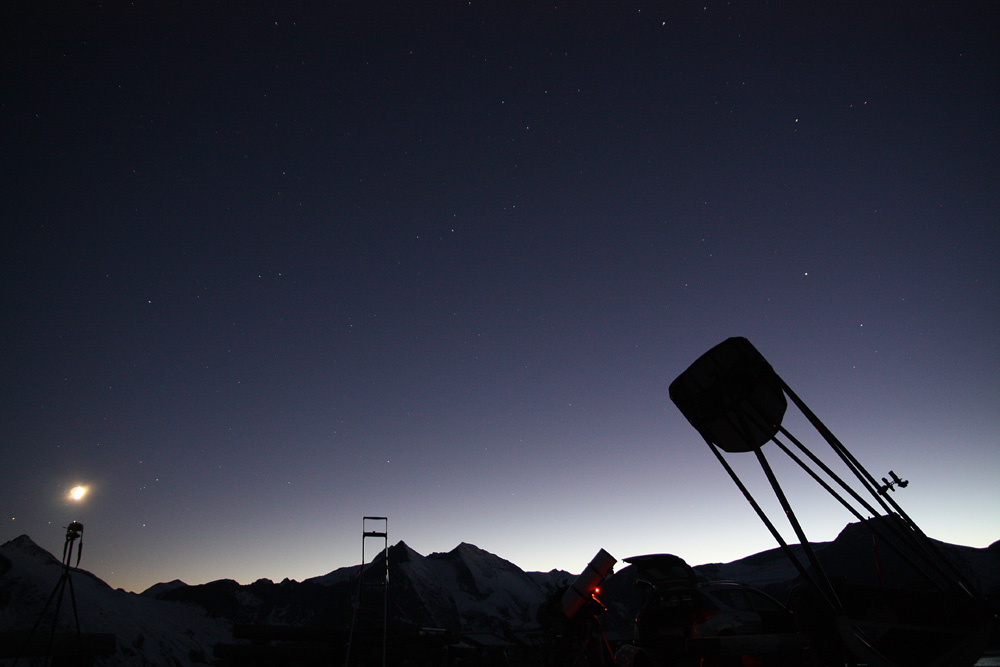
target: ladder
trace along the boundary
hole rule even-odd
[[[374,648],[374,640],[379,629],[377,625],[381,624],[381,666],[386,667],[387,642],[388,586],[389,579],[388,554],[387,517],[365,516],[363,520],[362,559],[358,575],[358,586],[353,605],[352,621],[345,659],[344,667],[350,667],[352,646],[357,642],[368,649]],[[374,566],[378,551],[374,553],[371,563],[367,563],[370,539],[377,545],[380,540],[383,558],[380,567],[366,572],[366,565]],[[369,662],[363,657],[362,662]]]

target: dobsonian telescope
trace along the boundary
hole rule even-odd
[[[909,483],[890,471],[892,481],[878,482],[791,389],[747,339],[734,336],[711,348],[670,384],[670,398],[704,440],[799,573],[802,582],[795,600],[820,664],[864,664],[874,667],[896,667],[916,664],[935,667],[971,665],[983,654],[996,618],[985,598],[925,535],[888,493],[895,486],[904,487]],[[808,540],[764,449],[766,445],[775,456],[785,455],[870,532],[872,547],[870,565],[862,576],[822,557]],[[726,457],[730,454],[754,456],[800,544],[790,546]],[[821,456],[783,426],[790,403],[801,413],[826,457]]]

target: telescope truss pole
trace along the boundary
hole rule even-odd
[[[878,483],[864,467],[779,376],[783,390],[813,426],[859,480],[872,497],[881,505],[887,514],[899,516],[911,532],[892,530],[918,553],[950,584],[961,590],[978,601],[985,602],[985,597],[965,576],[948,557],[943,554],[899,505],[887,494],[878,492]],[[855,494],[855,496],[868,510],[872,509]],[[797,446],[804,451],[809,451],[797,441]],[[829,474],[840,481],[833,473]],[[782,429],[783,434],[790,435]],[[925,571],[918,569],[927,576]]]
[[[821,580],[817,581],[816,577],[812,575],[791,549],[788,543],[746,486],[730,465],[714,443],[706,436],[705,441],[720,463],[726,471],[789,560],[804,579],[812,584],[832,609],[836,610],[840,608],[840,603],[826,579],[824,571],[820,568],[815,569]],[[825,586],[821,582],[825,582]]]

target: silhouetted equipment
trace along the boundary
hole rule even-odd
[[[671,399],[702,437],[804,580],[810,616],[824,627],[836,628],[837,649],[872,666],[886,667],[907,664],[947,667],[972,664],[980,656],[993,624],[993,614],[982,595],[891,498],[886,491],[909,484],[890,471],[891,480],[880,484],[776,373],[760,353],[744,338],[730,338],[709,350],[671,383],[669,391]],[[875,547],[873,557],[878,582],[853,582],[827,576],[832,563],[821,564],[763,451],[768,442],[783,453],[869,530]],[[753,453],[798,540],[799,553],[791,548],[722,453]],[[832,464],[823,460],[781,424],[790,400],[834,454]],[[887,554],[877,549],[883,544],[899,566],[891,587],[886,585],[883,567]],[[850,483],[834,470],[835,465],[845,469]]]
[[[795,631],[794,616],[782,605],[762,592],[731,581],[713,582],[701,579],[683,559],[675,555],[662,553],[636,556],[623,559],[635,569],[634,583],[641,592],[642,599],[635,616],[633,641],[620,645],[616,654],[617,667],[667,667],[703,665],[757,665],[761,667],[801,667],[808,643],[806,635]]]
[[[573,618],[590,600],[595,599],[600,585],[609,574],[617,560],[604,549],[600,549],[581,574],[577,577],[564,594],[561,601],[562,610],[567,618]]]
[[[15,665],[21,657],[42,656],[49,658],[71,658],[74,664],[90,664],[97,655],[105,656],[115,652],[115,639],[114,634],[82,634],[71,571],[78,567],[82,553],[82,536],[84,528],[81,523],[74,521],[67,526],[62,555],[63,569],[55,587],[47,600],[30,632],[24,637],[14,633],[5,634],[0,643],[0,657],[6,656],[8,645],[16,640],[19,644]],[[60,634],[56,632],[65,591],[69,587],[75,631],[75,635]],[[54,599],[55,603],[49,634],[44,644],[34,636]],[[74,545],[76,549],[75,564],[73,559]]]
[[[373,652],[380,654],[382,667],[386,666],[387,656],[389,560],[388,555],[387,517],[365,516],[363,520],[362,560],[358,575],[358,586],[353,605],[352,620],[345,658],[345,667],[351,666],[352,650],[362,649],[365,654],[359,662],[370,664]],[[376,568],[377,554],[369,564],[368,559],[368,541],[381,542],[381,565]],[[373,566],[366,570],[367,565]]]
[[[549,647],[550,654],[545,664],[570,666],[577,665],[607,665],[612,667],[615,663],[614,654],[601,626],[600,617],[607,610],[597,597],[602,583],[610,574],[617,560],[601,548],[584,570],[564,592],[552,595],[539,611],[539,619],[551,643]]]
[[[745,338],[731,338],[708,352],[692,364],[690,368],[670,385],[670,397],[695,428],[708,440],[727,452],[749,452],[770,440],[777,432],[787,407],[780,380],[768,362]]]
[[[893,491],[895,487],[904,488],[908,486],[909,482],[908,480],[903,480],[898,477],[894,471],[890,470],[889,474],[892,478],[891,482],[885,477],[880,478],[883,483],[879,488],[880,493],[884,494],[888,491]]]

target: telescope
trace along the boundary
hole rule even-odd
[[[909,485],[891,470],[880,485],[862,464],[776,372],[760,352],[745,338],[731,337],[707,351],[674,380],[669,387],[670,398],[702,438],[794,566],[818,608],[824,608],[829,626],[835,627],[845,650],[873,667],[896,667],[909,664],[943,667],[971,665],[981,653],[990,635],[993,614],[984,596],[938,548],[892,498],[888,491]],[[822,560],[810,542],[769,459],[783,454],[868,530],[872,540],[872,565],[866,572],[852,573],[853,580],[827,574],[840,564]],[[728,454],[755,457],[800,545],[793,550],[728,460]],[[787,411],[792,405],[816,433],[796,436],[783,424]],[[806,444],[806,435],[817,441],[825,459]],[[891,555],[896,568],[884,568]],[[884,614],[874,612],[882,603]]]
[[[613,567],[617,560],[602,548],[570,586],[563,596],[561,602],[561,608],[565,616],[570,619],[574,618],[587,602],[594,600],[600,585],[611,572]]]

